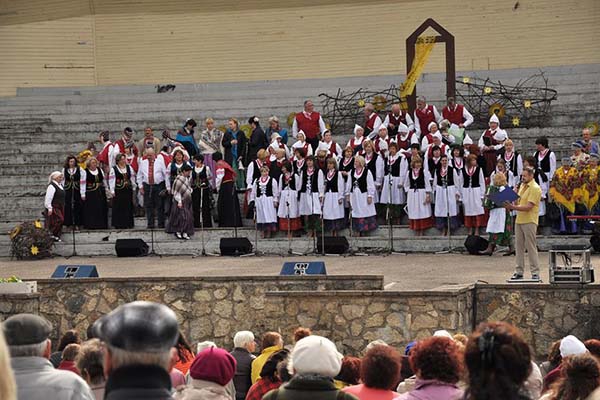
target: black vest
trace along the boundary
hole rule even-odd
[[[64,190],[69,191],[73,189],[77,191],[79,191],[80,187],[81,171],[79,167],[76,167],[76,169],[75,174],[71,175],[69,173],[69,168],[64,168],[64,173],[63,171],[64,179]]]
[[[447,187],[454,186],[454,168],[450,166],[448,166],[447,170],[446,179],[446,183]],[[438,186],[444,186],[443,183],[443,179],[441,175],[441,167],[437,169],[436,174],[436,182]]]
[[[86,191],[94,191],[98,189],[102,186],[103,178],[103,174],[102,170],[98,169],[96,170],[98,171],[97,175],[93,175],[87,168],[86,170]]]
[[[282,166],[283,164],[280,165],[277,160],[276,160],[271,163],[271,165],[269,175],[277,181],[279,181],[279,177],[281,176],[282,172]]]
[[[259,182],[260,178],[256,179],[255,182],[257,189],[257,197],[265,196],[269,197],[273,197],[273,188],[272,181],[273,183],[273,178],[269,177],[266,187],[261,186]]]
[[[336,172],[331,179],[332,180],[328,179],[327,175],[325,175],[325,193],[329,192],[338,193],[338,185],[339,173],[337,170]]]
[[[367,176],[370,171],[369,170],[365,168],[363,171],[362,175],[358,178],[356,178],[354,172],[352,174],[352,190],[354,190],[354,188],[359,188],[360,192],[362,193],[366,193],[367,191]]]
[[[424,169],[420,168],[419,172],[419,176],[416,179],[414,178],[412,168],[411,168],[409,172],[409,177],[410,189],[415,190],[421,189],[425,189],[425,178]]]
[[[208,181],[207,166],[204,166],[200,172],[196,173],[195,169],[192,170],[192,188],[195,189],[199,189],[204,187],[204,188],[208,186]]]
[[[51,204],[53,208],[55,207],[59,208],[64,206],[65,202],[65,191],[62,187],[61,189],[54,181],[50,183],[55,189],[55,191]]]
[[[339,166],[339,171],[344,172],[352,173],[354,170],[354,158],[351,158],[351,161],[346,165],[344,165],[344,158],[340,161]]]
[[[319,170],[316,168],[314,168],[313,173],[310,177],[310,183],[311,193],[318,193],[318,180]],[[306,168],[302,174],[302,183],[301,187],[300,192],[304,193],[307,192],[307,188],[309,176],[306,170]]]
[[[373,177],[373,179],[375,179],[377,175],[377,160],[379,156],[377,153],[373,153],[373,156],[370,161],[366,163],[366,166],[369,171],[371,171],[371,173]],[[366,162],[366,158],[365,156],[365,160]]]
[[[546,174],[550,172],[550,154],[552,153],[549,149],[545,156],[543,159],[539,160],[538,155],[539,155],[539,151],[534,152],[534,157],[536,162],[536,166],[546,173]]]
[[[297,190],[296,183],[296,176],[297,175],[293,174],[290,176],[290,180],[286,183],[286,179],[284,175],[281,176],[282,188],[280,189],[284,190],[286,189],[293,190]]]
[[[125,175],[120,172],[117,166],[114,166],[113,169],[115,176],[115,190],[121,190],[129,188],[131,188],[131,171],[129,166],[126,166],[127,170],[126,174]]]
[[[515,177],[518,176],[518,162],[519,153],[515,152],[514,153],[513,158],[509,161],[508,162],[505,158],[505,153],[502,154],[502,159],[506,162],[508,169],[512,172]]]
[[[390,174],[390,172],[393,177],[399,177],[400,175],[400,169],[402,160],[402,156],[398,156],[394,162],[390,165],[389,162],[389,158],[385,164],[385,175],[389,175]]]
[[[293,163],[294,174],[296,174],[300,175],[300,174],[305,172],[307,167],[306,166],[306,162],[304,158],[304,161],[301,167],[298,166],[298,160],[295,160]]]
[[[441,166],[441,158],[436,164],[433,159],[434,158],[430,158],[427,162],[428,162],[429,172],[432,177],[436,171],[438,171]]]
[[[261,176],[260,169],[261,168],[258,164],[258,160],[255,160],[251,162],[254,164],[252,176],[252,180],[251,181],[253,182]],[[262,165],[265,165],[264,161]]]
[[[479,178],[481,169],[478,165],[478,167],[476,167],[475,171],[472,176],[469,176],[467,172],[467,167],[463,167],[462,171],[463,177],[463,187],[466,188],[476,188],[480,187],[480,185]]]

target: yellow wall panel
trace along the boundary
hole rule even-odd
[[[0,0],[0,95],[13,94],[16,86],[48,86],[174,83],[398,74],[405,72],[405,38],[426,19],[432,17],[456,36],[456,70],[493,69],[600,63],[600,2],[596,0],[520,0],[515,10],[516,1],[472,0],[458,2],[443,0],[395,1],[321,0],[291,1],[259,0],[238,1],[146,0],[131,1],[115,0],[34,0],[21,2]],[[427,73],[443,71],[445,66],[443,45],[437,45],[426,68]],[[46,71],[42,66],[49,63],[70,64],[95,68]]]

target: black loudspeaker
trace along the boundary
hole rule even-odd
[[[99,277],[97,270],[95,265],[58,265],[51,277],[51,278],[56,279],[81,278],[95,278]]]
[[[590,238],[590,244],[595,252],[598,253],[600,252],[600,234],[594,233]]]
[[[470,255],[479,255],[479,252],[486,250],[489,243],[487,239],[476,235],[469,235],[464,242],[464,246]]]
[[[118,257],[136,257],[147,256],[149,248],[147,244],[141,239],[117,239],[115,246],[115,250]]]
[[[239,238],[220,238],[220,252],[222,256],[238,256],[251,253],[253,248],[253,247],[249,239],[244,237]]]
[[[325,236],[324,238],[325,254],[344,254],[348,252],[349,248],[349,242],[345,236]],[[323,244],[323,240],[320,236],[317,240],[317,252],[322,253]]]

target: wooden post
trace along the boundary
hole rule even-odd
[[[446,98],[451,97],[455,97],[456,78],[455,61],[455,41],[454,36],[445,29],[434,20],[429,18],[414,31],[406,40],[406,54],[407,64],[406,73],[408,77],[415,57],[417,39],[426,29],[431,28],[440,35],[435,38],[436,43],[445,42],[446,64]],[[410,114],[415,111],[416,105],[417,90],[416,85],[413,93],[409,95],[407,100]]]

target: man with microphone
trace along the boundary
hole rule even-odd
[[[522,177],[518,192],[519,199],[515,201],[516,205],[506,202],[504,203],[505,209],[518,211],[515,223],[516,269],[510,280],[523,280],[525,257],[525,250],[527,250],[531,272],[531,280],[540,281],[539,270],[539,264],[536,239],[536,235],[538,223],[539,206],[542,195],[541,189],[534,178],[534,170],[530,167],[525,167],[522,172]]]

